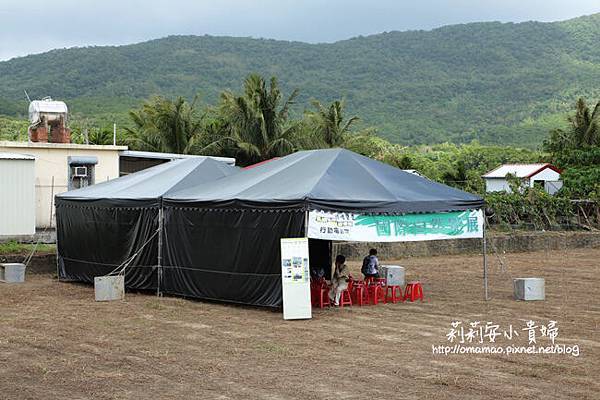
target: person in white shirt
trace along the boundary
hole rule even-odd
[[[335,262],[335,269],[332,277],[331,282],[329,293],[329,297],[336,307],[339,305],[339,301],[343,290],[347,289],[349,280],[349,272],[347,267],[345,264],[345,256],[341,255],[337,255]]]

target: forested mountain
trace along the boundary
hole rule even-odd
[[[600,13],[565,21],[550,23],[476,23],[449,26],[429,31],[390,32],[327,44],[315,44],[259,39],[203,36],[175,36],[132,45],[64,49],[0,62],[0,115],[24,116],[27,108],[23,88],[34,98],[49,96],[66,101],[75,114],[98,119],[124,121],[127,110],[153,94],[193,96],[199,93],[205,102],[212,103],[223,89],[237,90],[246,75],[251,72],[277,76],[283,89],[289,93],[294,88],[300,89],[295,112],[301,113],[311,97],[325,102],[345,97],[348,113],[359,115],[364,126],[376,126],[379,135],[395,142],[413,144],[449,141],[466,142],[477,139],[484,143],[512,144],[537,146],[552,127],[562,123],[564,116],[578,96],[600,99]]]

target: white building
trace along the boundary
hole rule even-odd
[[[10,236],[31,235],[35,233],[36,218],[35,173],[35,157],[23,154],[0,152],[0,236]]]
[[[506,175],[512,175],[521,179],[523,187],[532,187],[537,186],[542,187],[548,194],[554,194],[562,187],[563,183],[560,179],[562,170],[561,172],[557,167],[547,163],[541,163],[537,164],[505,164],[498,167],[482,176],[486,184],[486,192],[495,192],[504,191],[510,193],[511,189]]]
[[[40,229],[55,227],[54,210],[54,196],[59,193],[105,181],[175,159],[193,157],[204,157],[197,156],[163,153],[128,151],[127,146],[77,144],[69,143],[22,142],[0,141],[0,154],[3,152],[20,155],[24,153],[31,156],[30,168],[35,173],[32,185],[33,196],[31,197],[35,203],[34,212],[28,210],[28,214],[33,220],[36,227]],[[14,214],[15,206],[7,208],[1,197],[9,188],[5,184],[8,178],[4,175],[0,175],[0,206],[5,205],[4,210],[8,210],[7,215],[13,214],[25,218],[18,212]],[[234,166],[236,159],[224,157],[210,157]],[[22,224],[29,224],[30,219],[24,218]],[[29,185],[29,180],[23,180],[22,185]],[[15,164],[14,160],[10,162],[12,170]],[[7,171],[9,163],[7,159],[5,163]],[[24,204],[22,210],[27,208]]]
[[[0,152],[19,153],[24,153],[35,157],[35,173],[32,189],[34,193],[35,205],[34,212],[36,228],[55,228],[54,213],[54,195],[70,190],[119,177],[119,151],[127,150],[127,146],[97,145],[90,145],[66,143],[31,142],[18,142],[0,141]],[[0,182],[0,189],[4,195],[6,189],[3,182]],[[11,212],[17,212],[15,207],[10,207]]]

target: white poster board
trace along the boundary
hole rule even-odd
[[[309,251],[308,238],[281,238],[281,245],[282,290],[283,300],[283,318],[287,320],[292,319],[310,319],[312,315],[310,284]]]
[[[471,210],[451,212],[396,215],[372,215],[311,210],[309,214],[308,227],[308,237],[318,239],[365,242],[397,242],[473,238],[483,238],[483,210]]]

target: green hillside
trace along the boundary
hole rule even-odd
[[[124,121],[127,110],[152,94],[183,95],[191,98],[198,92],[207,103],[214,102],[219,92],[225,89],[238,89],[244,77],[251,72],[277,76],[284,89],[300,88],[301,94],[296,112],[301,113],[311,97],[326,101],[346,97],[348,111],[361,117],[364,125],[374,125],[380,135],[394,142],[410,144],[433,143],[446,141],[467,142],[477,138],[483,143],[537,146],[550,128],[562,123],[565,114],[578,96],[600,99],[600,13],[590,16],[554,23],[477,23],[449,26],[429,31],[390,32],[327,44],[317,44],[244,38],[200,36],[175,36],[127,46],[64,49],[0,62],[0,114],[24,117],[27,106],[22,89],[33,98],[49,96],[67,101],[73,113],[103,121],[113,120]]]

